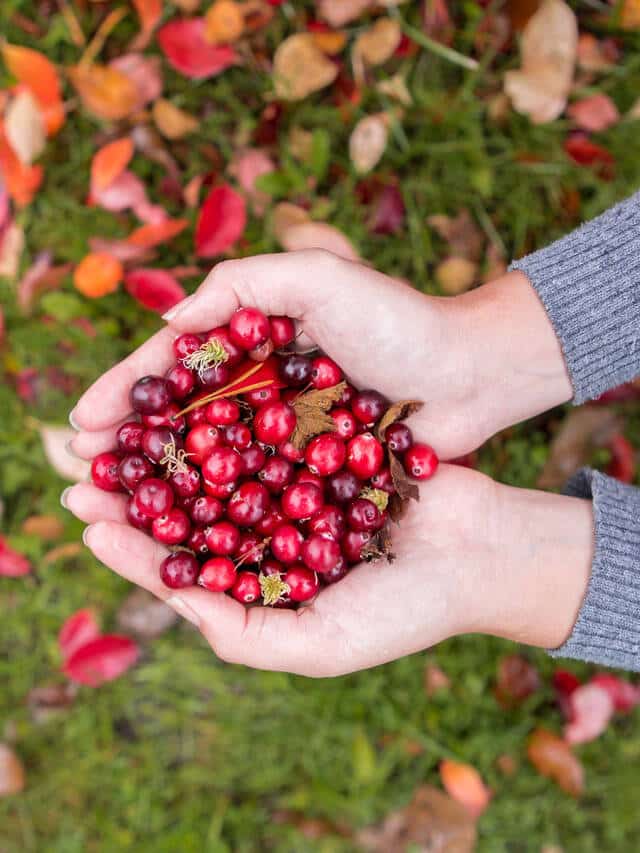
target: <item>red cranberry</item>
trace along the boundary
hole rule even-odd
[[[368,532],[350,530],[344,536],[341,543],[343,554],[348,563],[359,563],[362,559],[362,551],[366,544],[371,540],[372,534]]]
[[[185,418],[188,427],[191,429],[197,426],[208,423],[205,414],[205,406],[200,406],[186,414]]]
[[[371,483],[372,487],[383,490],[389,494],[393,494],[396,490],[393,481],[389,466],[384,466],[371,478]]]
[[[229,336],[232,342],[244,350],[252,350],[259,346],[269,339],[270,333],[269,319],[258,309],[253,307],[244,307],[239,309],[232,315],[229,325]]]
[[[240,416],[240,407],[234,400],[223,398],[211,401],[204,409],[204,413],[207,421],[214,426],[225,426],[233,424],[239,420]]]
[[[385,521],[383,515],[375,504],[368,500],[363,498],[357,498],[348,505],[346,512],[346,520],[348,525],[351,529],[359,532],[366,531],[375,531],[379,529]]]
[[[326,484],[327,497],[329,501],[342,504],[354,499],[359,495],[362,489],[362,483],[351,471],[345,470],[341,470],[327,479]]]
[[[207,495],[224,501],[229,499],[237,487],[237,483],[233,481],[229,483],[221,484],[217,484],[205,481],[203,484],[203,489]]]
[[[167,451],[174,445],[177,451],[182,448],[183,444],[182,438],[174,434],[167,426],[162,427],[154,427],[145,431],[142,440],[142,449],[146,456],[154,462],[158,463],[167,455]]]
[[[137,381],[131,388],[130,399],[132,409],[140,414],[147,415],[158,413],[166,409],[170,402],[170,394],[166,383],[163,378],[156,376],[145,376]]]
[[[163,583],[168,587],[174,589],[182,588],[192,586],[196,583],[200,569],[199,563],[193,554],[186,551],[178,551],[165,558],[161,564],[160,569],[160,576]]]
[[[294,467],[292,463],[283,457],[277,455],[268,459],[258,475],[261,481],[272,494],[279,494],[293,481],[294,473]]]
[[[225,363],[229,368],[233,368],[242,362],[245,357],[244,351],[232,341],[229,334],[229,329],[226,327],[217,327],[206,334],[206,341],[216,340],[221,344],[226,352],[228,357]]]
[[[283,524],[276,528],[273,532],[270,544],[270,548],[272,553],[276,559],[285,564],[295,563],[299,559],[303,542],[303,537],[298,528],[291,524]]]
[[[259,520],[263,518],[270,504],[268,492],[262,484],[254,481],[249,481],[239,486],[230,499],[227,505],[227,516],[231,522],[239,526],[248,527],[255,525]]]
[[[277,450],[278,454],[283,457],[294,463],[302,462],[304,459],[304,451],[298,448],[288,441],[286,441],[278,445]]]
[[[233,562],[229,559],[225,557],[215,557],[208,560],[203,564],[198,580],[199,585],[212,592],[224,592],[232,588],[236,580],[236,570]]]
[[[256,532],[263,536],[271,536],[276,528],[284,523],[286,520],[279,507],[272,504],[263,517],[255,526]]]
[[[168,370],[165,376],[166,383],[171,397],[175,400],[183,400],[194,390],[196,383],[196,379],[191,370],[181,364],[178,364]]]
[[[240,533],[237,527],[228,521],[221,521],[205,529],[205,537],[207,546],[212,554],[223,555],[231,555],[236,551],[240,542]]]
[[[132,497],[127,502],[125,512],[126,518],[129,524],[138,529],[147,531],[151,529],[153,519],[140,512]]]
[[[117,433],[117,439],[118,449],[124,453],[136,453],[142,450],[142,439],[146,428],[141,424],[137,422],[127,422],[120,427]]]
[[[261,594],[260,584],[257,575],[249,571],[242,571],[237,574],[236,579],[231,589],[231,594],[234,599],[244,604],[249,604],[254,602],[260,598]]]
[[[221,501],[211,496],[201,496],[196,499],[189,510],[192,521],[197,525],[205,526],[213,524],[221,518],[224,512],[224,508]]]
[[[322,575],[321,580],[328,585],[335,583],[343,579],[349,573],[349,566],[342,555],[339,560],[332,569]]]
[[[359,478],[365,480],[375,475],[382,465],[384,457],[384,453],[381,443],[369,432],[356,436],[350,440],[347,446],[347,467]]]
[[[264,555],[265,546],[261,537],[249,531],[241,532],[240,543],[234,557],[243,565],[257,565],[261,563]]]
[[[325,505],[322,509],[311,518],[308,523],[308,528],[309,532],[339,541],[345,533],[345,521],[343,512],[337,507],[330,505]]]
[[[199,493],[201,480],[199,471],[195,468],[191,466],[185,466],[185,470],[180,470],[170,475],[168,481],[177,495],[182,498],[193,497]]]
[[[265,362],[270,357],[274,350],[274,346],[272,341],[269,338],[267,341],[248,352],[249,359],[258,362]]]
[[[331,359],[325,356],[319,356],[312,361],[311,381],[314,387],[319,390],[335,386],[341,381],[343,375],[339,366]]]
[[[324,433],[313,437],[307,446],[305,454],[305,461],[311,472],[323,477],[333,474],[343,467],[346,456],[346,449],[343,440],[337,435],[333,433]]]
[[[153,520],[152,527],[152,534],[156,540],[166,545],[176,545],[185,541],[189,535],[190,531],[190,525],[189,520],[185,512],[179,508],[173,507],[165,514]]]
[[[265,451],[259,445],[255,444],[240,452],[244,466],[243,471],[244,475],[249,476],[257,473],[264,465],[267,459]]]
[[[253,428],[256,438],[263,443],[276,445],[286,441],[290,436],[296,425],[296,417],[294,409],[288,404],[281,401],[268,403],[260,407],[256,412],[253,423]]]
[[[197,554],[202,554],[200,555],[208,554],[208,547],[206,543],[205,530],[200,527],[193,527],[186,542],[186,546]]]
[[[243,472],[243,466],[242,459],[238,452],[229,447],[216,447],[211,451],[202,464],[202,474],[206,482],[222,485],[237,480]]]
[[[346,384],[346,385],[337,403],[338,407],[345,407],[350,405],[351,401],[356,393],[355,389],[350,384]]]
[[[292,404],[299,397],[302,392],[298,389],[294,388],[290,388],[284,389],[280,392],[280,399],[287,403]]]
[[[335,540],[321,536],[317,534],[313,534],[303,543],[301,553],[302,560],[309,569],[322,573],[330,571],[338,562],[341,557],[340,545]]]
[[[175,433],[183,433],[185,429],[186,423],[184,417],[179,415],[180,408],[177,404],[172,402],[162,411],[155,414],[141,416],[142,423],[147,428],[166,427],[170,429]]]
[[[323,496],[321,490],[315,485],[311,483],[298,483],[288,487],[285,491],[282,498],[282,510],[287,517],[294,520],[308,519],[322,508],[323,502]]]
[[[280,392],[278,388],[272,386],[245,393],[242,398],[251,406],[254,408],[258,408],[264,404],[278,401],[280,398]]]
[[[295,326],[293,321],[289,317],[281,316],[272,316],[269,318],[270,326],[270,336],[275,348],[281,348],[286,346],[295,340]]]
[[[199,335],[191,333],[184,333],[176,338],[173,342],[173,348],[176,358],[180,361],[198,350],[203,342],[201,337]]]
[[[276,560],[272,558],[266,558],[261,565],[261,570],[262,574],[266,576],[277,575],[281,575],[283,571],[283,567],[281,563]]]
[[[438,458],[434,450],[428,445],[421,443],[415,443],[406,452],[403,460],[406,473],[410,476],[418,480],[426,480],[433,476],[438,466]]]
[[[250,429],[245,423],[237,422],[226,427],[223,432],[225,443],[230,446],[239,451],[246,450],[251,444],[253,437]]]
[[[321,476],[312,472],[307,468],[300,468],[295,475],[295,483],[310,483],[318,487],[322,493],[324,493],[325,481]]]
[[[228,362],[207,367],[198,373],[198,377],[200,385],[209,391],[217,390],[228,384],[231,377],[231,371]]]
[[[105,491],[112,492],[117,492],[123,490],[119,476],[119,468],[120,458],[117,454],[110,452],[100,454],[93,459],[91,467],[91,474],[93,483],[99,488]]]
[[[289,569],[283,577],[283,581],[289,586],[289,596],[292,602],[302,602],[312,599],[317,593],[319,589],[319,583],[318,578],[314,571],[306,568],[296,566]]]
[[[395,422],[385,429],[385,439],[389,448],[395,453],[402,454],[412,446],[413,442],[413,437],[410,429],[406,424],[399,422]]]
[[[357,426],[356,421],[352,413],[346,409],[342,408],[337,408],[330,412],[330,414],[336,426],[336,434],[340,436],[345,441],[353,437],[356,433]]]
[[[385,397],[375,390],[365,390],[356,393],[351,402],[351,408],[357,420],[366,425],[372,425],[380,419],[387,409],[389,404]]]
[[[139,511],[143,514],[155,519],[167,513],[173,505],[174,501],[174,494],[171,488],[165,481],[155,478],[149,478],[138,485],[134,495],[134,500]]]
[[[286,356],[280,361],[279,368],[280,377],[289,387],[300,388],[308,384],[311,380],[312,366],[312,360],[306,356],[295,353]]]
[[[148,458],[140,454],[131,454],[123,458],[120,462],[118,468],[118,476],[123,487],[130,492],[133,492],[142,481],[153,476],[155,468]]]
[[[207,456],[216,448],[223,444],[223,434],[221,430],[216,427],[209,424],[200,424],[192,429],[185,438],[185,450],[189,457],[190,461],[198,465],[202,466]]]

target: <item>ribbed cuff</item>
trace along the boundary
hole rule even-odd
[[[548,652],[554,657],[567,657],[630,670],[640,670],[640,489],[631,487],[591,469],[583,469],[566,484],[565,493],[573,496],[593,499],[595,527],[595,550],[591,575],[586,594],[571,635],[562,646]]]
[[[512,263],[510,269],[525,273],[543,302],[560,342],[574,389],[574,403],[579,404],[631,379],[640,374],[640,192],[567,236],[545,248]]]

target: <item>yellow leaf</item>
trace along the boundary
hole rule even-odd
[[[68,73],[72,83],[78,92],[85,106],[98,117],[110,120],[120,120],[126,117],[136,108],[139,98],[136,86],[127,76],[120,71],[111,67],[94,64],[92,65],[78,65],[68,69]]]
[[[237,41],[243,34],[245,25],[242,7],[234,0],[217,0],[208,10],[205,16],[205,39],[212,44],[228,44]]]
[[[625,0],[622,7],[621,18],[621,23],[624,29],[629,29],[640,28],[640,0]]]
[[[158,129],[162,135],[169,139],[174,140],[182,138],[198,130],[199,126],[199,121],[193,116],[177,107],[164,98],[160,98],[154,104],[152,110],[153,119]]]
[[[298,33],[287,38],[279,45],[274,55],[273,68],[275,92],[278,97],[288,100],[300,100],[312,93],[318,91],[332,83],[338,75],[338,67],[326,57],[317,45],[312,33]]]
[[[442,291],[448,295],[456,295],[465,292],[473,285],[477,272],[477,265],[472,261],[465,258],[457,257],[450,257],[441,262],[437,267],[435,273],[436,279]]]
[[[377,66],[387,61],[394,53],[401,41],[402,33],[399,23],[394,19],[382,17],[378,19],[373,25],[358,36],[354,44],[353,51],[355,60],[356,54],[367,66]]]

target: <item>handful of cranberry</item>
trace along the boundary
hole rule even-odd
[[[213,592],[227,592],[241,603],[293,607],[316,596],[321,585],[340,581],[354,564],[385,552],[388,545],[389,501],[398,500],[399,478],[429,479],[439,462],[429,445],[414,442],[409,428],[398,419],[406,412],[401,403],[393,406],[376,390],[358,391],[344,379],[341,368],[324,354],[306,355],[292,351],[296,328],[289,317],[267,317],[255,308],[239,308],[227,325],[202,334],[182,334],[173,341],[176,363],[164,376],[144,376],[131,387],[130,400],[137,419],[126,423],[117,431],[117,450],[95,456],[92,465],[93,483],[106,491],[128,493],[127,520],[173,550],[159,567],[163,583],[173,589],[197,584]]]

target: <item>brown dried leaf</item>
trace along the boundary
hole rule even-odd
[[[59,684],[45,685],[31,689],[27,695],[27,702],[32,719],[36,724],[45,723],[65,710],[72,705],[79,689],[77,685],[69,681]]]
[[[121,120],[128,116],[135,108],[138,102],[139,95],[136,86],[122,71],[108,66],[79,64],[68,69],[68,74],[70,79],[88,110],[101,118],[111,120]]]
[[[0,742],[0,797],[8,796],[18,794],[24,789],[25,783],[25,773],[22,763],[14,751],[6,744]]]
[[[538,479],[538,486],[545,489],[561,487],[569,477],[585,464],[594,448],[606,446],[613,435],[622,431],[621,423],[615,412],[605,407],[586,406],[571,411],[565,419],[551,442],[549,457]]]
[[[498,665],[497,683],[494,692],[497,700],[502,707],[511,708],[519,705],[540,687],[540,680],[537,670],[523,656],[512,654],[501,659]]]
[[[362,550],[362,558],[369,562],[374,562],[384,557],[390,563],[394,562],[395,556],[392,550],[392,540],[388,525],[385,525],[366,545]]]
[[[300,395],[291,402],[297,418],[296,426],[291,438],[292,444],[299,449],[303,449],[310,438],[323,432],[331,432],[337,430],[333,418],[327,414],[332,405],[340,399],[346,387],[346,382],[341,382],[336,385],[326,389],[310,391]]]
[[[409,500],[419,501],[420,498],[418,486],[409,479],[401,463],[393,453],[388,453],[390,471],[393,483],[396,490],[397,496],[404,504]],[[391,496],[396,498],[396,495]]]
[[[424,405],[422,401],[410,399],[412,400],[403,400],[392,404],[387,410],[379,422],[377,429],[377,437],[380,441],[384,441],[384,434],[388,426],[398,421],[403,420],[420,410]]]
[[[373,4],[373,0],[319,0],[318,5],[318,15],[325,20],[332,28],[338,28],[356,19],[365,13]]]
[[[152,110],[153,119],[156,126],[162,135],[171,140],[180,139],[196,131],[199,127],[199,122],[197,118],[177,107],[169,101],[163,98],[159,98],[154,104]]]
[[[435,275],[436,279],[442,291],[448,295],[457,295],[470,289],[476,280],[478,271],[478,264],[465,258],[455,257],[448,257],[436,266]]]
[[[288,231],[292,228],[298,225],[310,222],[310,216],[307,210],[289,202],[281,202],[274,208],[272,220],[272,228],[274,236],[278,242],[282,245],[286,239]]]
[[[400,43],[402,36],[402,32],[399,22],[395,19],[383,17],[376,20],[374,24],[363,32],[356,38],[353,48],[353,56],[354,64],[362,63],[366,66],[376,66],[384,63],[392,56]]]
[[[536,729],[529,738],[527,749],[528,758],[541,775],[551,778],[564,790],[576,798],[584,791],[584,773],[582,765],[578,759],[572,752],[570,747],[562,738],[544,729]]]
[[[82,545],[78,542],[68,542],[55,547],[46,553],[42,558],[41,565],[45,567],[59,561],[74,558],[82,552]]]
[[[125,600],[120,607],[117,614],[117,621],[118,627],[128,634],[132,634],[140,639],[148,640],[157,638],[173,626],[178,620],[177,614],[163,602],[145,590],[136,589]]]
[[[434,229],[442,239],[446,241],[451,255],[477,262],[481,258],[484,242],[484,235],[470,214],[468,208],[461,208],[455,217],[439,214],[430,215],[427,219],[428,225]]]
[[[496,766],[503,775],[509,777],[514,775],[518,769],[518,763],[514,757],[508,753],[504,753],[496,758]]]
[[[283,40],[276,50],[273,61],[273,69],[275,92],[278,97],[288,100],[301,100],[310,94],[328,86],[334,81],[338,73],[338,66],[334,63],[319,49],[311,33],[296,33]]]
[[[34,515],[26,519],[22,525],[22,532],[27,535],[32,535],[42,540],[56,540],[64,533],[64,525],[60,519],[54,515]]]
[[[383,112],[365,117],[359,120],[352,132],[349,141],[349,155],[357,174],[364,174],[370,171],[378,164],[386,149],[388,138],[388,115]]]

